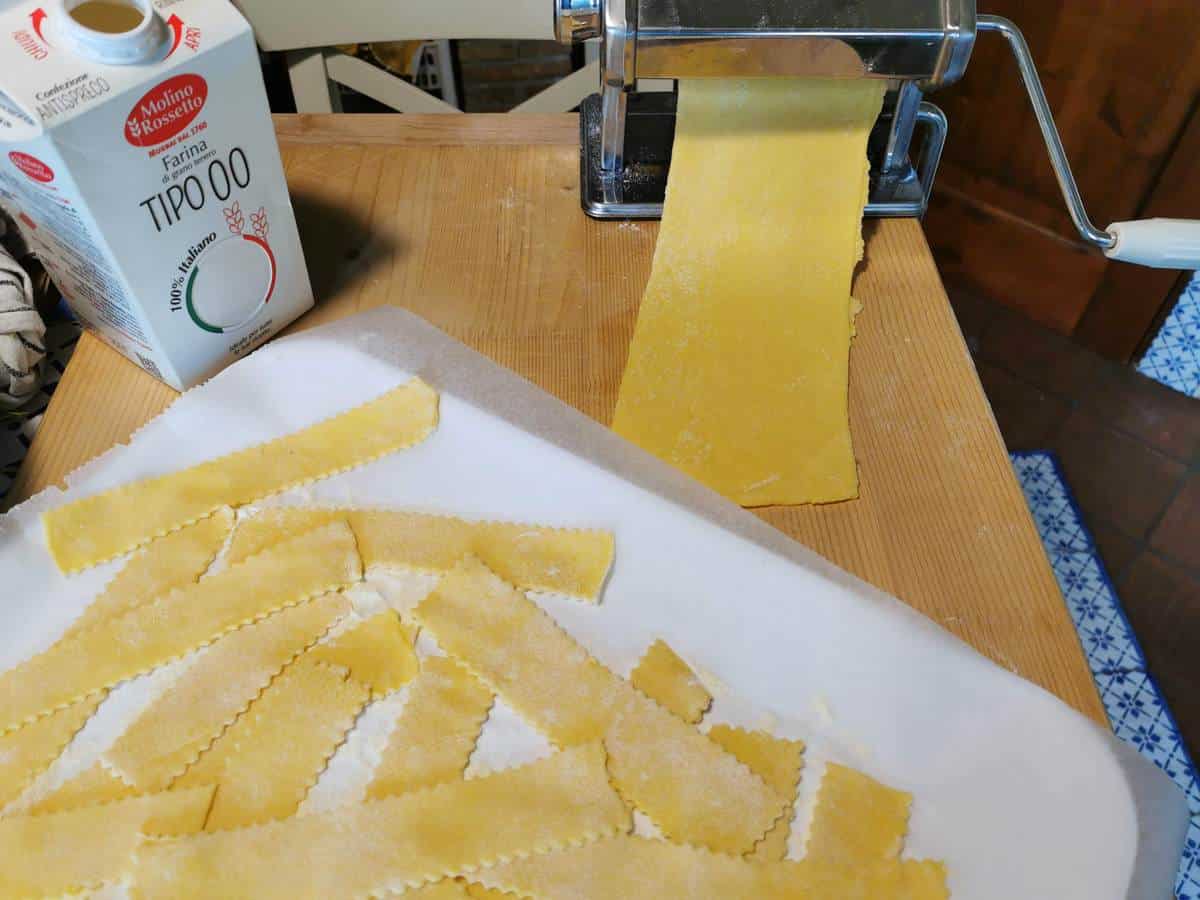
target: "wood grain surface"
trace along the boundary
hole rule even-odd
[[[305,328],[384,303],[406,307],[603,423],[610,417],[654,247],[657,223],[591,221],[579,210],[576,123],[574,117],[281,117],[278,121],[285,161],[319,306],[294,327]],[[862,479],[862,499],[834,506],[761,509],[765,519],[850,571],[902,598],[1000,664],[1041,685],[1101,723],[1105,717],[1079,645],[918,223],[910,219],[869,223],[866,256],[854,289],[864,306],[851,359],[851,420]],[[118,442],[168,405],[175,394],[87,335],[60,384],[12,494],[16,500],[61,480],[75,467]]]

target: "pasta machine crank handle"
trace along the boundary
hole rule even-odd
[[[1200,269],[1200,220],[1158,218],[1114,223],[1105,230],[1098,229],[1089,219],[1028,45],[1018,27],[1005,17],[981,14],[977,20],[977,32],[997,32],[1006,39],[1014,55],[1046,144],[1055,175],[1074,223],[1084,240],[1102,250],[1108,258],[1159,268]]]

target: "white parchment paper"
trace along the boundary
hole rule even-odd
[[[69,491],[47,490],[0,519],[0,669],[52,643],[116,569],[115,563],[64,579],[48,557],[38,516],[45,508],[134,479],[165,473],[287,433],[367,400],[418,374],[442,392],[441,424],[429,441],[371,464],[266,502],[392,506],[465,516],[612,529],[617,538],[617,560],[601,606],[550,596],[535,598],[602,661],[626,675],[652,640],[664,638],[699,671],[717,697],[710,719],[769,729],[809,743],[792,847],[800,853],[820,770],[828,758],[854,765],[916,796],[907,854],[947,860],[954,897],[972,900],[1169,898],[1186,824],[1184,798],[1164,776],[1102,730],[1042,690],[995,665],[908,607],[856,579],[546,394],[407,313],[388,307],[275,342],[179,400],[132,441],[85,466],[71,478]],[[402,692],[369,708],[304,807],[317,810],[360,794],[404,698]],[[469,770],[477,772],[544,754],[547,745],[500,704]],[[402,607],[416,589],[400,573],[372,572],[369,592]],[[106,703],[142,703],[170,680],[135,680]],[[85,750],[66,754],[81,768],[113,737],[89,725]],[[64,778],[62,760],[39,783]]]

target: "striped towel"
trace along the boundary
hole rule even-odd
[[[32,285],[28,274],[4,248],[0,245],[0,408],[13,408],[21,405],[34,396],[41,382],[42,370],[41,363],[45,356],[44,341],[45,326],[33,303]],[[4,226],[0,225],[0,235]]]

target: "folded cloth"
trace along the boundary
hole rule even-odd
[[[34,305],[32,283],[27,273],[4,248],[0,245],[0,407],[12,408],[21,405],[33,397],[41,383],[42,371],[41,363],[45,356],[45,326]]]

